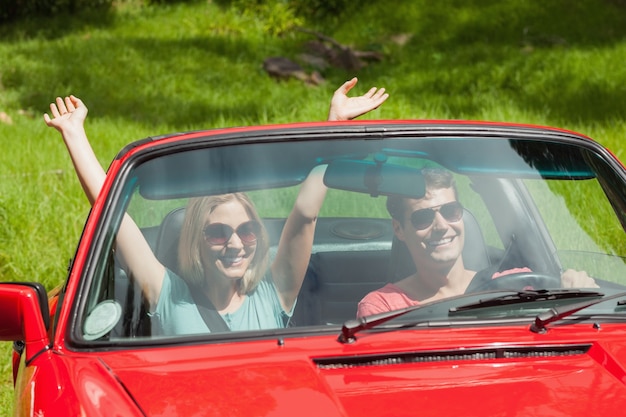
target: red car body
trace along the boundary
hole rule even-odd
[[[461,122],[404,122],[322,123],[218,130],[167,136],[138,142],[121,153],[109,167],[106,183],[88,219],[64,288],[48,299],[36,284],[0,283],[0,340],[17,341],[14,355],[15,399],[14,416],[271,416],[288,415],[311,416],[499,416],[528,415],[577,417],[620,415],[626,407],[626,317],[611,302],[611,313],[573,314],[546,325],[542,332],[530,329],[535,315],[474,317],[469,321],[439,320],[421,321],[419,326],[405,325],[357,330],[347,341],[340,338],[342,324],[316,325],[253,333],[240,332],[232,337],[119,338],[91,344],[76,335],[85,314],[78,306],[90,297],[85,281],[97,275],[92,265],[99,263],[94,247],[103,244],[103,219],[120,198],[120,186],[130,163],[156,148],[163,154],[183,143],[201,147],[226,146],[235,138],[242,139],[237,145],[280,140],[276,138],[293,131],[302,136],[343,135],[348,142],[368,131],[385,136],[389,130],[422,137],[462,137],[519,136],[535,140],[533,136],[557,137],[559,145],[572,143],[596,153],[623,183],[612,183],[614,206],[621,207],[621,187],[626,188],[625,170],[619,161],[589,138],[571,132],[530,126]],[[543,306],[537,311],[550,310],[553,306]]]

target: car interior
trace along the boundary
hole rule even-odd
[[[415,268],[405,244],[394,236],[390,219],[319,218],[317,226],[313,251],[309,265],[290,325],[297,326],[340,325],[356,316],[357,304],[367,293],[412,274]],[[140,290],[130,282],[126,275],[119,270],[115,292],[117,301],[123,306],[124,315],[113,334],[120,335],[150,336],[150,324],[146,317],[145,308],[137,309],[143,305]],[[174,272],[178,272],[177,247],[185,211],[183,206],[169,212],[158,227],[147,228],[143,230],[157,257],[162,263]],[[488,267],[496,261],[485,243],[479,224],[472,214],[465,208],[463,217],[466,231],[466,241],[463,254],[467,268],[479,271]],[[275,251],[285,219],[270,218],[263,220],[269,235],[272,247]]]
[[[469,187],[487,210],[502,246],[496,247],[486,241],[481,224],[469,208],[464,208],[465,242],[463,253],[465,267],[478,272],[491,267],[508,268],[527,266],[533,270],[554,274],[561,269],[555,247],[522,179],[587,179],[593,176],[577,156],[557,171],[551,164],[553,155],[549,152],[537,157],[534,143],[518,143],[498,142],[500,159],[494,159],[468,141],[460,140],[461,152],[448,153],[444,141],[427,142],[431,160],[443,161],[459,175],[469,181]],[[340,326],[347,320],[356,318],[357,304],[367,293],[408,276],[416,271],[405,244],[394,236],[391,218],[376,218],[319,216],[312,254],[289,326]],[[353,158],[332,157],[326,170],[325,183],[331,188],[377,197],[396,194],[412,197],[423,195],[423,184],[416,180],[415,168],[388,163],[387,156],[364,160],[361,154]],[[227,158],[242,159],[226,147],[222,158],[210,153],[198,157],[197,166],[211,171],[186,178],[188,171],[176,171],[176,167],[190,163],[181,156],[171,166],[139,166],[138,175],[143,181],[140,193],[148,199],[166,200],[207,193],[205,177],[215,176],[223,169],[234,170],[224,162]],[[139,290],[121,267],[115,266],[108,291],[122,307],[122,318],[111,333],[111,339],[154,335]],[[242,164],[248,172],[233,171],[221,182],[209,185],[212,193],[270,188],[268,184],[276,186],[296,186],[302,179],[301,172],[311,170],[311,164],[301,167],[292,160],[285,169],[288,174],[285,178],[275,174],[250,151]],[[142,228],[143,233],[158,259],[172,271],[178,272],[178,242],[186,207],[176,207],[164,216],[160,224]],[[271,243],[270,255],[275,252],[285,220],[282,216],[262,218]],[[389,155],[422,157],[422,153],[400,149],[385,150]],[[204,168],[209,158],[216,167]],[[179,184],[185,184],[189,189],[178,190]],[[483,149],[495,149],[492,142]],[[177,174],[163,176],[165,171]],[[283,184],[277,184],[278,179],[285,180]],[[349,155],[342,146],[341,152]],[[528,165],[526,159],[534,158]]]

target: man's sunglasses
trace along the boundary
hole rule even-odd
[[[447,222],[455,222],[460,221],[463,215],[463,206],[457,201],[452,202],[430,208],[418,209],[411,214],[410,220],[413,226],[417,230],[422,230],[426,229],[432,225],[438,211]]]
[[[209,244],[222,246],[227,244],[227,243],[235,232],[244,245],[254,245],[257,241],[257,237],[261,231],[261,227],[259,223],[251,220],[240,225],[235,229],[226,224],[220,223],[213,223],[206,226],[203,231],[205,239]]]

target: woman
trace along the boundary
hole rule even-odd
[[[124,217],[116,239],[117,251],[133,277],[141,287],[151,315],[159,317],[164,334],[205,333],[211,330],[196,306],[207,299],[232,330],[247,330],[285,327],[292,313],[309,261],[317,216],[327,192],[322,180],[324,167],[314,168],[302,184],[292,210],[285,223],[274,260],[268,269],[268,247],[266,233],[252,203],[245,194],[238,193],[191,199],[186,210],[179,251],[182,278],[167,269],[154,255],[138,227],[127,213]],[[61,133],[82,186],[91,204],[95,201],[106,176],[90,145],[84,129],[84,123],[88,110],[82,101],[74,96],[56,99],[50,106],[51,116],[44,114],[45,123]],[[380,106],[389,97],[383,89],[371,88],[364,96],[349,98],[346,94],[356,85],[357,79],[353,78],[336,90],[331,101],[329,120],[349,120]]]

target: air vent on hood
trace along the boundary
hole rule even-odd
[[[313,358],[314,363],[320,368],[325,369],[346,368],[403,364],[412,363],[426,363],[460,361],[484,361],[511,358],[528,358],[561,357],[585,354],[591,346],[590,344],[578,344],[576,345],[553,345],[531,346],[509,346],[494,348],[476,348],[394,353],[390,353],[378,355],[366,355],[323,358]]]

